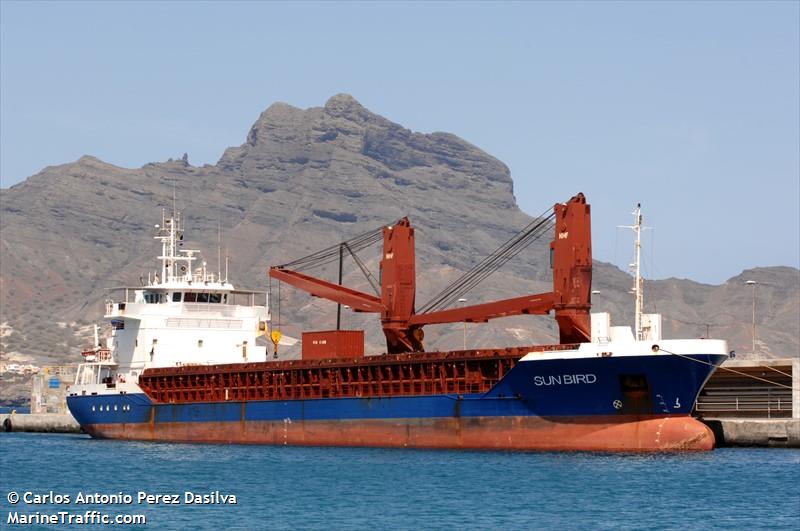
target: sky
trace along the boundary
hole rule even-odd
[[[533,216],[581,191],[592,205],[593,256],[626,269],[632,254],[632,232],[616,227],[633,223],[632,209],[641,202],[644,219],[644,272],[647,278],[679,277],[717,285],[750,267],[800,264],[800,2],[440,2],[269,3],[249,2],[16,2],[0,1],[0,186],[6,189],[49,166],[70,162],[86,154],[129,168],[188,154],[192,165],[215,164],[226,147],[243,144],[250,127],[266,107],[279,100],[303,108],[322,106],[331,95],[347,92],[372,111],[415,131],[454,133],[509,165],[519,206]]]

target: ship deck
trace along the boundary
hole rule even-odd
[[[575,350],[579,345],[569,344],[504,348],[377,355],[348,359],[300,360],[217,365],[198,365],[148,369],[140,376],[139,385],[155,403],[174,403],[359,397],[364,398],[398,396],[422,396],[440,394],[471,394],[487,392],[508,373],[521,358],[531,352]]]

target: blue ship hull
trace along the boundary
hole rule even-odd
[[[488,392],[482,394],[327,398],[173,403],[157,403],[144,393],[68,396],[70,411],[87,432],[97,437],[204,442],[329,445],[533,449],[638,450],[684,449],[708,449],[713,446],[713,434],[690,416],[695,399],[709,376],[726,357],[718,354],[696,354],[690,358],[667,355],[603,357],[521,361]]]

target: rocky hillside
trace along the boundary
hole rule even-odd
[[[296,258],[408,215],[417,229],[418,306],[528,223],[531,218],[517,208],[510,171],[503,163],[450,133],[414,133],[367,110],[349,95],[336,95],[322,107],[302,110],[280,102],[271,106],[258,118],[241,146],[228,148],[216,165],[192,166],[187,157],[125,170],[87,155],[72,163],[47,168],[17,185],[0,191],[0,312],[3,362],[30,360],[39,365],[73,362],[99,316],[109,287],[135,284],[154,267],[158,246],[151,236],[163,208],[172,209],[173,196],[186,221],[186,237],[192,248],[203,249],[210,268],[216,267],[218,233],[230,257],[229,278],[239,287],[268,290],[266,267]],[[747,271],[718,287],[675,279],[647,283],[648,302],[665,316],[666,333],[694,337],[705,335],[707,323],[712,336],[726,338],[741,354],[751,351],[751,289],[742,282],[751,278],[764,283],[757,288],[758,351],[765,356],[798,356],[800,331],[800,274],[797,269],[777,267]],[[471,303],[550,289],[545,241],[530,247],[468,297]],[[468,327],[467,342],[472,346],[553,341],[556,328],[548,318],[521,317]],[[304,329],[327,329],[335,326],[335,305],[285,287],[281,294],[281,325],[290,336]],[[631,321],[628,274],[600,262],[595,267],[596,308],[613,310],[616,323]],[[464,340],[461,324],[427,328],[428,348],[455,348]],[[366,329],[371,348],[381,350],[381,336],[375,316],[346,315],[345,326]],[[366,290],[368,286],[351,262],[346,282]],[[562,197],[541,197],[542,210],[581,191],[566,188]],[[376,272],[379,249],[361,257]],[[333,269],[316,273],[334,279]]]

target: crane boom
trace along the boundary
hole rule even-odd
[[[591,247],[590,207],[580,192],[564,204],[554,204],[555,223],[554,238],[550,243],[551,265],[553,272],[553,291],[463,307],[416,314],[415,309],[416,277],[415,268],[414,230],[406,217],[394,224],[383,228],[383,254],[380,262],[381,297],[375,296],[280,267],[270,267],[269,275],[314,295],[351,307],[354,311],[380,313],[389,353],[415,352],[423,351],[423,325],[459,322],[485,322],[491,319],[524,314],[544,315],[554,311],[561,343],[575,343],[591,340],[589,311],[591,304],[592,258]]]
[[[411,325],[440,324],[458,322],[486,322],[491,319],[524,314],[545,315],[553,308],[554,301],[552,293],[542,293],[498,301],[421,314],[414,314],[409,321]]]
[[[380,312],[384,310],[380,299],[371,295],[362,292],[294,271],[274,267],[269,269],[269,276],[303,290],[314,296],[324,298],[342,304],[350,306],[355,312]]]

